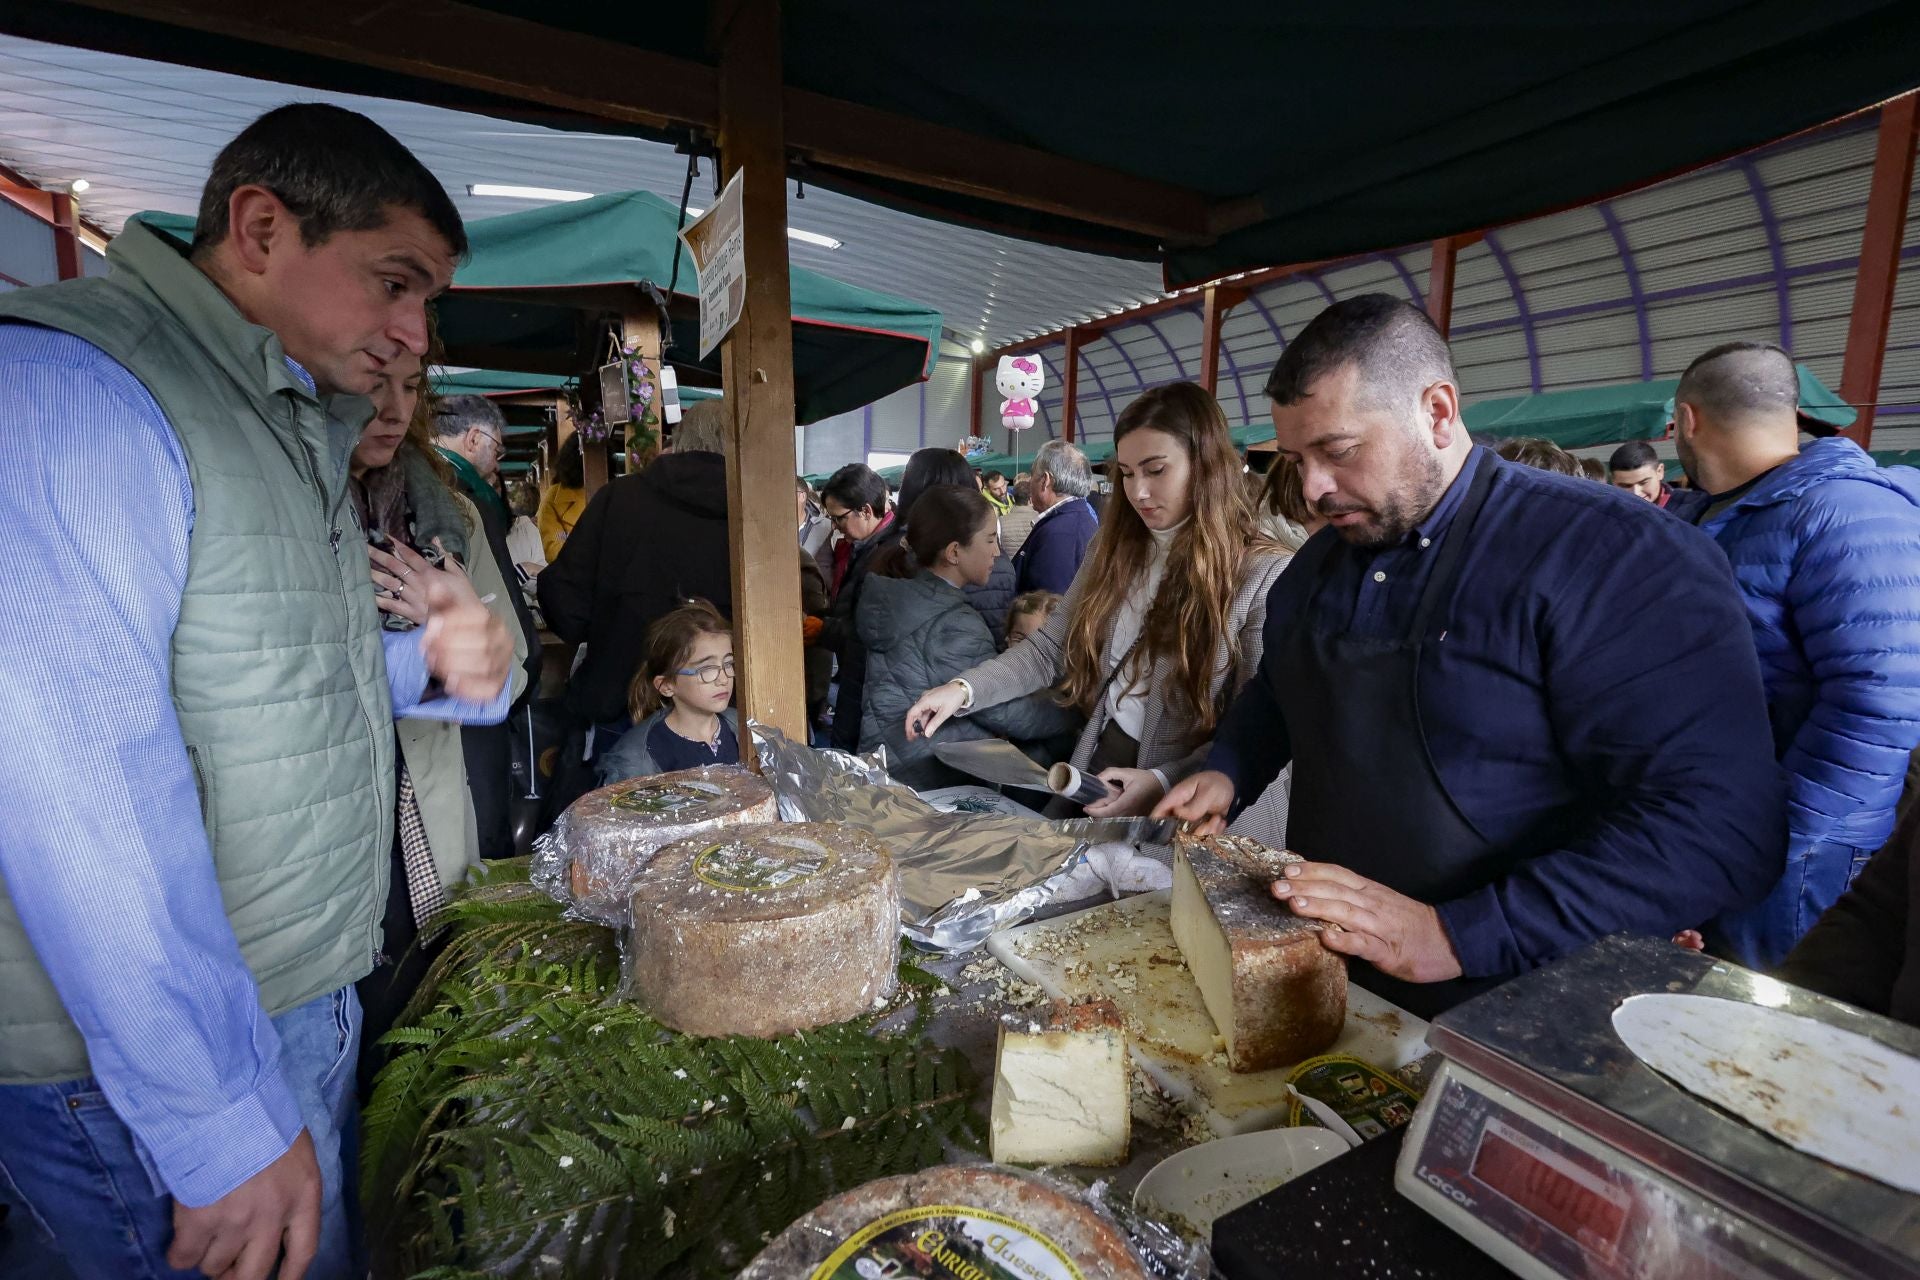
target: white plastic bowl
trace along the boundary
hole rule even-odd
[[[1322,1128],[1300,1127],[1275,1129],[1211,1141],[1180,1152],[1160,1162],[1141,1180],[1133,1196],[1136,1210],[1159,1219],[1178,1218],[1210,1237],[1214,1220],[1348,1151],[1348,1144]]]

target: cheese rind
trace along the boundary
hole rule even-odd
[[[641,872],[632,889],[627,957],[627,989],[656,1019],[681,1032],[706,1036],[745,1035],[765,1038],[847,1020],[867,1011],[895,989],[901,910],[894,863],[886,847],[866,832],[833,824],[771,823],[731,828],[670,844]]]
[[[1272,896],[1266,883],[1252,880],[1214,854],[1209,838],[1186,838],[1176,843],[1170,922],[1173,935],[1201,992],[1204,1004],[1226,1042],[1229,1065],[1236,1072],[1258,1071],[1294,1064],[1323,1052],[1337,1039],[1345,1023],[1347,975],[1343,958],[1322,945],[1319,925],[1296,916]]]
[[[665,845],[719,828],[779,820],[776,796],[761,778],[738,766],[707,766],[617,782],[588,793],[571,805],[536,847],[532,880],[551,895],[570,904],[572,915],[616,927],[626,922],[629,892],[637,875]]]
[[[1146,1280],[1149,1275],[1118,1226],[1089,1206],[1084,1199],[1042,1177],[986,1164],[937,1166],[919,1173],[877,1180],[833,1198],[786,1229],[741,1272],[737,1280],[811,1280],[850,1243],[885,1219],[921,1208],[983,1211],[1040,1237],[1064,1259],[1065,1266],[1049,1260],[1033,1271],[1022,1267],[1018,1275],[1078,1276],[1082,1280]],[[953,1215],[942,1215],[928,1221],[939,1224]],[[918,1223],[904,1233],[912,1239]]]
[[[1000,1023],[991,1116],[991,1156],[996,1163],[1104,1166],[1125,1163],[1130,1139],[1131,1105],[1127,1039],[1120,1011],[1109,999],[1075,1004],[1059,1000],[1027,1014],[1010,1014]]]

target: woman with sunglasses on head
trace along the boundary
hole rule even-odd
[[[1212,396],[1191,382],[1150,389],[1128,406],[1116,421],[1112,479],[1126,500],[1110,504],[1081,571],[1045,626],[1024,643],[923,694],[907,714],[907,737],[932,736],[947,720],[1059,685],[1062,700],[1088,717],[1070,762],[1108,783],[1112,794],[1085,809],[1095,817],[1146,815],[1169,787],[1201,767],[1221,711],[1260,663],[1266,594],[1287,557],[1257,530],[1224,416]]]

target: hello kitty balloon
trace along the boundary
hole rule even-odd
[[[1001,407],[1002,424],[1011,432],[1033,427],[1037,414],[1035,402],[1044,384],[1043,367],[1037,358],[1026,356],[1002,356],[999,361],[996,378],[996,388],[1005,398]]]

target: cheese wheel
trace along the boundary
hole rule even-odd
[[[833,824],[751,824],[677,842],[661,850],[637,879],[632,892],[627,974],[630,991],[655,1018],[679,1031],[706,1036],[741,1035],[768,1037],[851,1019],[891,993],[897,976],[900,906],[895,865],[886,847],[865,831]]]
[[[740,1275],[737,1280],[825,1280],[845,1276],[959,1280],[963,1277],[1016,1276],[1031,1280],[1146,1280],[1148,1274],[1120,1229],[1071,1190],[1043,1178],[989,1165],[958,1165],[875,1181],[832,1199],[785,1230]]]
[[[1030,1012],[1004,1014],[999,1025],[991,1113],[991,1155],[996,1163],[1108,1166],[1126,1163],[1130,1138],[1131,1090],[1127,1036],[1119,1010],[1111,1000],[1101,999],[1078,1003],[1055,1001]]]
[[[1339,1036],[1345,1024],[1347,975],[1344,958],[1322,945],[1320,925],[1297,916],[1272,896],[1267,881],[1251,879],[1217,854],[1213,836],[1177,840],[1169,922],[1172,933],[1226,1046],[1230,1068],[1239,1073],[1293,1065],[1325,1051]]]
[[[615,927],[626,920],[628,895],[635,877],[666,844],[718,828],[779,820],[774,791],[758,776],[738,766],[708,766],[619,782],[588,793],[569,807],[554,827],[550,846],[566,869],[563,891],[577,914]]]

